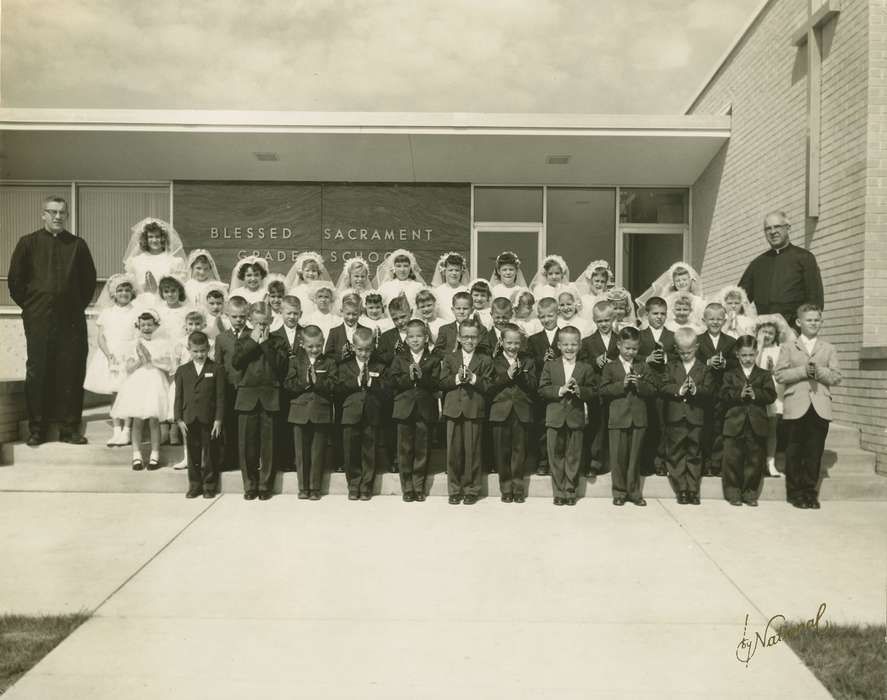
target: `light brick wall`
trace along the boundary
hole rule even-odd
[[[807,75],[806,49],[793,47],[790,38],[806,17],[807,0],[775,0],[768,5],[688,113],[713,114],[732,102],[732,138],[693,186],[693,262],[700,266],[706,291],[737,282],[750,261],[767,248],[762,231],[762,218],[769,209],[785,209],[793,223],[792,242],[815,252],[822,272],[826,303],[824,338],[836,345],[845,379],[833,396],[836,420],[860,427],[863,446],[876,451],[882,464],[887,458],[887,372],[860,369],[860,352],[864,345],[887,345],[882,338],[886,291],[885,274],[887,267],[887,153],[878,138],[885,136],[885,49],[884,0],[844,0],[840,15],[823,29],[821,164],[821,213],[817,222],[806,222],[806,153]]]

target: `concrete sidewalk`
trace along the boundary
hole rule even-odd
[[[773,614],[807,620],[826,602],[824,621],[883,622],[886,555],[883,540],[887,503],[828,503],[821,512],[795,510],[780,503],[764,503],[755,510],[712,501],[699,508],[652,500],[648,508],[615,508],[599,499],[581,501],[576,508],[557,508],[538,498],[519,507],[488,499],[473,507],[449,506],[442,498],[411,505],[389,497],[358,504],[334,497],[313,504],[284,495],[264,504],[227,496],[212,502],[151,495],[0,494],[0,545],[10,554],[1,590],[6,611],[60,611],[100,605],[95,615],[9,691],[8,698],[266,698],[451,698],[454,692],[466,698],[711,697],[828,698],[828,694],[784,644],[758,650],[747,667],[735,658],[742,635],[753,637]]]

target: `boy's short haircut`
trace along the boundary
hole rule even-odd
[[[353,339],[356,343],[358,340],[362,342],[372,343],[373,339],[373,332],[369,329],[364,327],[360,327],[355,330],[353,334]]]
[[[727,313],[724,307],[721,303],[717,302],[712,302],[705,305],[704,313],[710,311],[721,311]]]
[[[470,306],[472,303],[472,298],[470,292],[461,291],[454,294],[452,298],[452,305],[455,306],[456,301],[460,300],[468,302]]]
[[[502,333],[503,337],[506,332],[515,332],[519,334],[522,338],[524,334],[520,327],[513,323],[509,323],[503,324],[502,329]]]
[[[211,289],[206,294],[206,299],[220,299],[224,301],[225,297],[224,293],[218,289]]]
[[[470,290],[471,294],[477,293],[481,293],[485,294],[488,298],[492,296],[492,292],[488,283],[482,280],[476,280],[471,286]]]
[[[318,326],[314,325],[309,325],[302,329],[302,335],[303,339],[307,339],[314,340],[318,338],[323,338],[323,332]]]
[[[798,307],[796,312],[796,316],[799,317],[803,314],[809,312],[816,312],[821,314],[822,310],[817,304],[809,303],[803,303]]]
[[[738,354],[739,350],[746,348],[751,348],[756,351],[758,346],[757,339],[752,335],[746,334],[738,337],[734,345],[734,351]]]
[[[682,304],[689,305],[692,310],[693,301],[690,295],[684,292],[680,292],[673,296],[673,306],[677,306],[678,304]]]
[[[226,304],[228,308],[233,309],[240,311],[246,310],[249,306],[249,304],[243,296],[237,295],[233,295],[228,299]]]
[[[390,301],[388,305],[388,311],[390,315],[396,312],[404,312],[409,313],[411,309],[408,301],[405,295],[399,295]]]
[[[202,331],[194,331],[188,335],[187,342],[189,347],[207,347],[209,344],[208,336]]]
[[[546,312],[550,310],[557,310],[558,304],[557,300],[552,297],[544,297],[538,302],[537,307],[538,312]]]
[[[283,281],[279,280],[274,280],[269,283],[267,287],[269,295],[271,292],[280,293],[281,295],[285,294],[286,289]]]
[[[260,315],[266,318],[270,318],[272,315],[272,310],[269,304],[261,301],[253,303],[249,307],[249,316]]]
[[[364,305],[375,304],[383,305],[382,295],[377,292],[367,293],[364,299]]]
[[[426,289],[422,289],[416,294],[415,301],[417,305],[421,302],[431,301],[436,303],[436,298],[434,294],[430,290]]]
[[[206,320],[204,313],[202,311],[194,310],[187,313],[185,319],[186,323],[190,322],[194,322],[198,321],[205,324]]]
[[[421,329],[426,338],[428,337],[428,328],[424,321],[417,319],[411,319],[406,325],[405,330],[408,331],[411,329]]]
[[[504,297],[498,297],[492,301],[492,311],[500,312],[513,312],[513,306],[510,300]]]
[[[635,328],[630,326],[626,326],[619,330],[618,337],[619,341],[639,341],[640,337],[640,332]]]
[[[653,296],[648,299],[645,304],[645,310],[648,312],[655,308],[659,307],[664,308],[667,310],[668,306],[666,301],[661,297],[657,296]]]
[[[341,307],[343,311],[347,308],[347,309],[351,309],[359,312],[361,307],[360,298],[349,294],[342,301]]]
[[[286,305],[301,311],[301,301],[298,296],[292,295],[285,295],[282,299],[282,305]]]
[[[536,302],[535,296],[529,290],[525,290],[518,292],[514,298],[514,304],[518,306],[524,305],[522,306],[532,307]]]
[[[471,317],[470,317],[464,321],[460,324],[460,332],[466,328],[473,328],[477,330],[480,335],[481,324],[479,321]]]
[[[595,303],[593,307],[593,313],[603,314],[609,312],[614,312],[614,306],[612,302],[608,300],[603,300]]]
[[[697,343],[697,334],[692,328],[686,327],[680,327],[674,332],[676,345],[690,346]]]
[[[574,335],[578,342],[581,338],[581,333],[576,327],[571,325],[567,325],[561,329],[558,333],[558,339],[563,338],[564,335]]]

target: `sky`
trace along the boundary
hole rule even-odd
[[[246,0],[0,0],[0,107],[350,111],[573,113],[681,113],[758,7],[761,0]]]

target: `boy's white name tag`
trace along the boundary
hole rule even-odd
[[[327,373],[327,370],[321,369],[316,369],[315,372],[317,374]]]
[[[206,378],[210,378],[214,377],[214,373],[212,372],[208,372],[204,374],[205,379]]]
[[[372,371],[368,373],[370,377],[379,377],[381,373]]]

